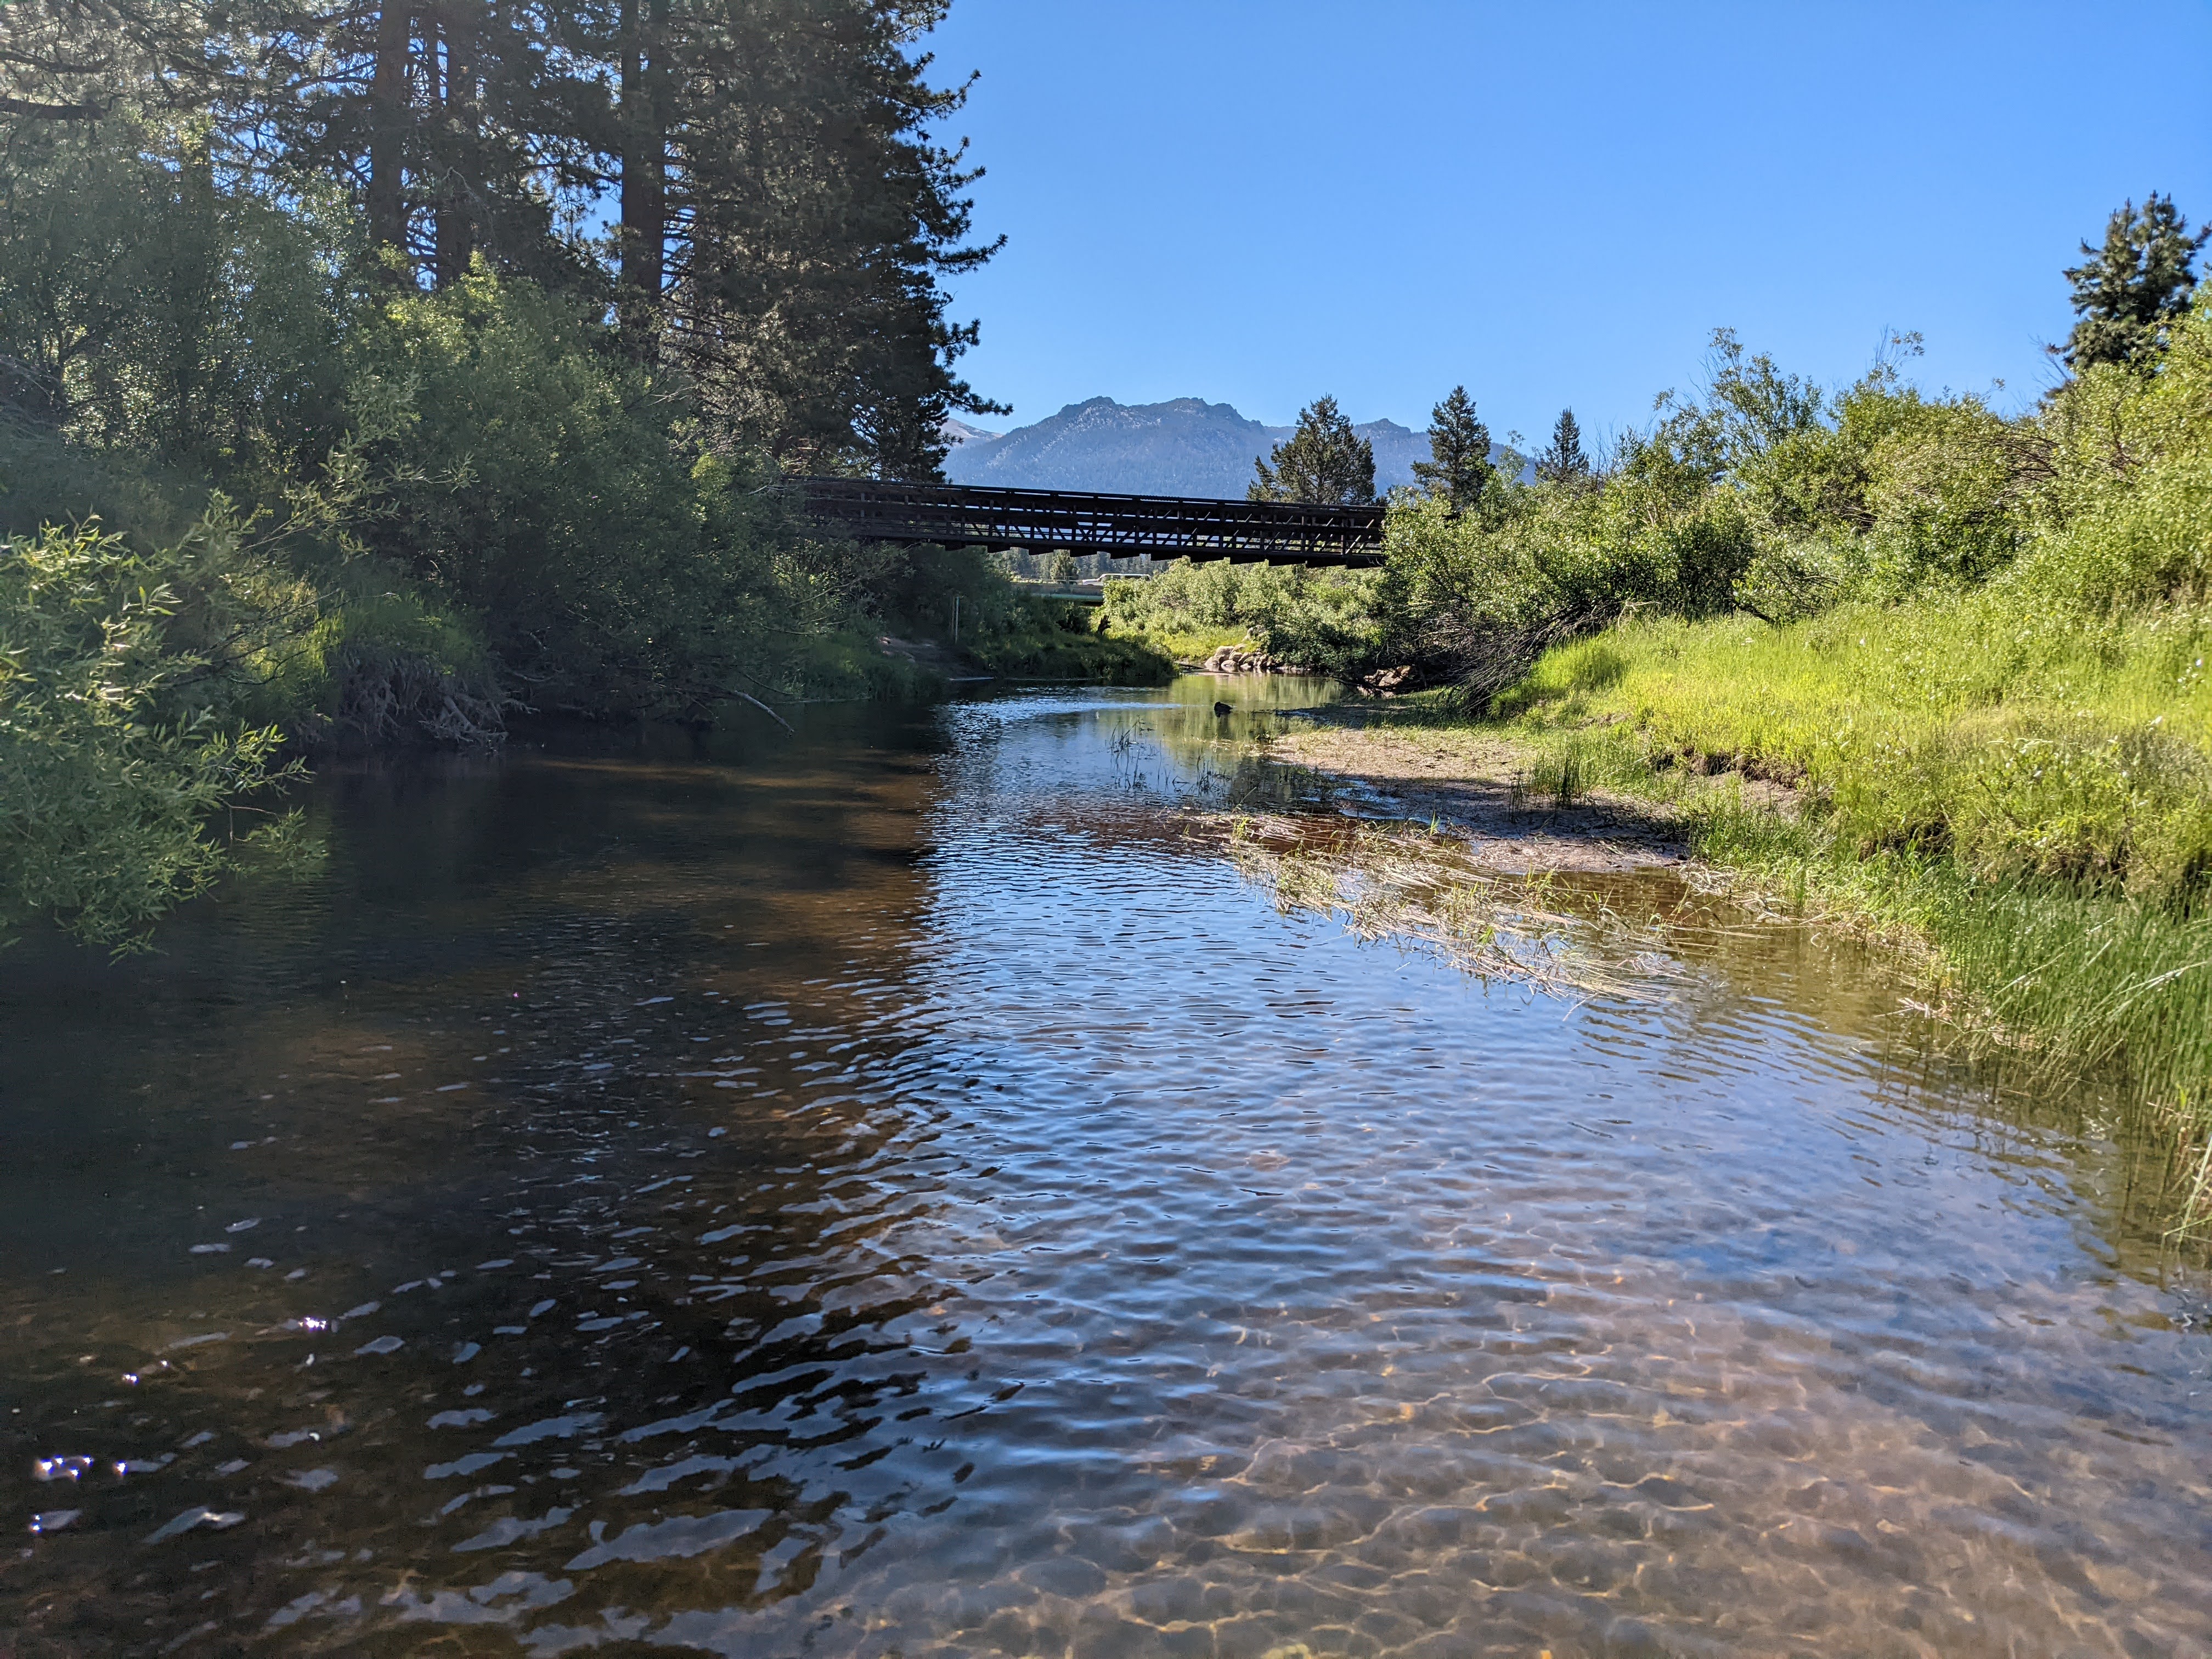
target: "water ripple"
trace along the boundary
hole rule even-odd
[[[890,1654],[2183,1654],[2212,1648],[2212,1435],[2201,1286],[2156,1253],[2126,1152],[2083,1133],[2071,1103],[2013,1095],[1926,1048],[1869,958],[1784,927],[1686,927],[1667,996],[1572,1007],[1273,909],[1177,817],[1257,782],[1238,738],[1314,688],[1243,684],[1226,722],[1205,681],[1170,691],[1001,698],[925,716],[832,710],[762,751],[558,748],[481,764],[330,776],[313,805],[332,854],[305,893],[245,893],[185,919],[166,957],[111,970],[52,952],[0,981],[18,1044],[0,1062],[23,1151],[0,1176],[11,1501],[25,1544],[0,1597],[28,1653],[316,1652]],[[192,1246],[249,1229],[264,1266]]]

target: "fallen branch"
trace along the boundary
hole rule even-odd
[[[726,688],[726,694],[744,700],[767,714],[787,732],[796,735],[795,729],[779,714],[768,704],[751,694],[739,690]]]

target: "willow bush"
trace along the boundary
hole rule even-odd
[[[286,642],[255,624],[276,611],[243,611],[234,602],[236,546],[219,524],[167,550],[142,556],[95,526],[9,538],[0,548],[0,931],[10,935],[34,916],[53,916],[81,939],[127,950],[143,945],[153,921],[232,868],[244,848],[281,836],[290,820],[260,813],[253,802],[287,775],[277,760],[280,731],[238,720],[231,678],[270,669]],[[243,833],[234,824],[240,809],[253,814]]]

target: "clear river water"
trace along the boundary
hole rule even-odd
[[[325,770],[307,801],[319,862],[189,908],[150,956],[119,963],[33,939],[0,959],[0,1654],[970,1656],[2179,1656],[2212,1653],[2212,1350],[2201,1275],[2162,1242],[2139,1157],[2101,1132],[2094,1100],[2055,1101],[1942,1056],[1881,960],[1796,926],[1684,927],[1665,995],[1564,1002],[1273,907],[1188,817],[1283,785],[1242,740],[1324,692],[1304,683],[1189,679],[1165,690],[1008,694],[939,708],[811,708],[799,730],[520,738],[503,757]]]

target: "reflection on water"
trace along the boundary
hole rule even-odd
[[[1561,1005],[1276,913],[1175,811],[1285,788],[1237,747],[1315,688],[1194,679],[1166,692],[1004,698],[931,713],[817,709],[798,739],[563,743],[501,759],[327,777],[314,806],[331,856],[310,883],[200,908],[155,959],[118,967],[44,948],[5,962],[0,1297],[8,1547],[0,1606],[19,1654],[1516,1654],[2185,1655],[2212,1648],[2208,1348],[2194,1294],[2130,1209],[2122,1157],[1928,1057],[1869,963],[1791,930],[1685,932],[1676,989],[1657,1003]]]

